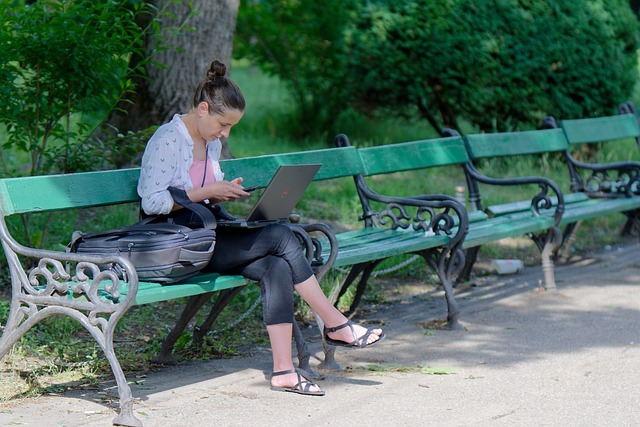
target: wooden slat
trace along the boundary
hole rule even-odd
[[[630,198],[622,197],[614,199],[598,199],[592,198],[587,201],[568,206],[563,215],[561,222],[563,225],[582,220],[586,220],[600,217],[615,213],[635,210],[640,208],[640,197],[632,197]]]
[[[545,129],[532,131],[476,134],[471,134],[464,137],[466,142],[469,154],[472,159],[477,159],[491,157],[498,157],[542,153],[563,151],[568,148],[568,143],[562,129]]]
[[[8,178],[0,180],[0,205],[4,215],[11,215],[30,212],[52,211],[73,208],[81,208],[125,203],[139,200],[136,190],[139,173],[139,168],[69,174],[50,175],[30,177]]]
[[[359,156],[355,147],[347,147],[343,148],[336,148],[306,151],[294,153],[277,154],[221,161],[221,166],[225,174],[225,179],[233,179],[240,176],[244,178],[243,185],[248,186],[258,185],[266,186],[280,165],[319,163],[323,164],[315,178],[315,181],[355,175],[361,172],[362,168]]]
[[[470,226],[469,231],[463,243],[463,248],[469,248],[479,246],[487,243],[491,243],[504,238],[519,236],[528,233],[546,230],[554,225],[554,219],[549,216],[532,217],[530,214],[526,217],[520,218],[511,218],[507,216],[499,217],[495,219],[489,219],[479,226]]]
[[[362,229],[345,232],[338,234],[339,254],[334,266],[352,265],[357,263],[386,258],[391,256],[409,253],[416,250],[425,249],[446,245],[449,241],[449,237],[445,235],[425,237],[425,233],[412,230],[393,230],[371,227]],[[323,256],[328,256],[328,244],[326,240],[320,239],[324,250]]]
[[[640,127],[637,120],[633,114],[624,114],[622,115],[583,119],[561,120],[561,126],[570,144],[579,144],[605,142],[640,137]]]
[[[163,285],[148,282],[140,283],[135,302],[139,305],[185,297],[247,285],[248,281],[242,276],[223,276],[213,273],[204,273],[193,277],[177,284]],[[122,292],[126,295],[126,289]]]
[[[523,211],[530,212],[531,210],[531,200],[523,201],[501,204],[490,206],[485,209],[489,216],[499,216]],[[565,195],[564,200],[566,205],[583,201],[590,199],[585,193],[571,193]],[[553,206],[557,206],[557,197],[550,197]]]
[[[0,180],[0,207],[5,215],[109,205],[140,201],[136,191],[140,168],[128,169],[30,177],[8,178]],[[266,186],[277,169],[279,165],[290,164],[319,163],[323,164],[314,180],[322,180],[353,175],[361,172],[362,168],[359,156],[355,147],[346,147],[253,157],[220,161],[227,180],[243,175],[245,186],[259,185]]]
[[[139,305],[169,300],[203,294],[246,285],[249,283],[243,276],[232,275],[228,276],[222,276],[216,273],[203,273],[178,283],[163,285],[159,283],[151,282],[140,282],[138,285],[138,291],[136,295],[135,304]],[[128,294],[128,284],[123,282],[120,285],[119,291],[122,299]],[[70,300],[77,298],[82,300],[86,299],[86,295],[76,295],[70,290],[67,296]],[[98,294],[105,299],[113,299],[110,293],[98,290]],[[102,286],[110,285],[111,281],[103,281]]]
[[[363,148],[359,149],[365,169],[367,175],[382,174],[448,165],[463,164],[469,160],[461,137],[441,138]]]

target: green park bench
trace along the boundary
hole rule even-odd
[[[640,186],[640,163],[626,159],[608,159],[606,163],[589,163],[578,159],[576,155],[583,148],[596,145],[606,153],[608,147],[626,141],[634,142],[640,145],[640,126],[636,114],[631,112],[618,115],[583,119],[561,120],[560,125],[570,145],[565,154],[571,180],[571,191],[578,194],[588,195],[592,204],[597,204],[597,210],[610,209],[625,215],[627,219],[621,230],[621,235],[629,235],[640,230],[639,206]],[[568,237],[564,248],[563,259],[567,258],[578,226],[581,222],[575,222],[564,231]]]
[[[558,128],[554,120],[550,117],[545,120],[546,129],[523,132],[466,135],[465,140],[471,160],[477,163],[478,159],[520,155],[540,155],[554,153],[565,158],[570,184],[570,189],[563,194],[564,206],[559,226],[562,230],[561,242],[555,246],[553,258],[562,261],[567,259],[570,247],[574,239],[577,226],[583,221],[619,213],[626,215],[630,224],[637,225],[640,202],[638,183],[640,164],[626,161],[603,164],[590,164],[579,161],[572,154],[579,145],[634,138],[640,135],[640,129],[632,114],[590,119],[565,120],[560,123],[562,128]],[[472,185],[469,194],[472,209],[481,209],[493,217],[517,218],[530,215],[529,203],[515,202],[483,207],[481,203],[478,188]],[[540,214],[548,216],[557,214],[554,207],[558,201],[551,197],[549,209],[540,209]]]
[[[105,353],[117,382],[120,410],[113,423],[119,425],[138,426],[142,423],[133,415],[133,400],[131,391],[114,350],[114,336],[117,323],[131,307],[186,297],[187,302],[179,321],[164,341],[155,362],[171,363],[173,345],[194,315],[216,293],[218,297],[202,327],[196,327],[196,334],[204,335],[220,311],[238,291],[249,282],[243,277],[202,273],[181,282],[168,285],[139,281],[131,264],[125,257],[70,253],[63,251],[37,249],[20,244],[11,233],[5,218],[26,214],[46,213],[140,202],[136,192],[139,169],[116,170],[4,179],[0,179],[0,236],[11,274],[12,290],[10,310],[0,341],[0,357],[4,356],[27,331],[42,320],[54,315],[65,315],[75,319],[87,329]],[[446,196],[435,195],[414,199],[388,198],[389,211],[407,205],[421,211],[415,229],[378,228],[356,233],[346,232],[338,235],[338,243],[332,230],[324,224],[291,224],[306,252],[307,258],[319,279],[339,260],[339,265],[373,262],[391,255],[419,251],[428,251],[433,269],[442,277],[449,304],[449,319],[456,325],[458,312],[449,278],[463,260],[459,248],[466,232],[467,221],[466,212],[454,199]],[[246,186],[266,186],[279,164],[322,163],[315,179],[319,181],[353,176],[362,172],[362,165],[358,151],[354,147],[269,155],[222,161],[226,176],[244,176]],[[97,266],[115,263],[128,272],[126,282],[93,282],[76,271],[79,262]],[[308,364],[309,355],[299,330],[294,322],[300,367],[312,371]],[[325,359],[322,366],[329,368],[339,367],[334,358],[335,347],[325,346]]]
[[[454,130],[444,130],[445,137],[357,149],[363,162],[364,173],[354,176],[363,209],[364,231],[378,226],[379,214],[372,210],[371,203],[381,197],[368,186],[365,178],[375,175],[456,165],[465,171],[461,179],[467,182],[469,204],[469,229],[462,246],[465,250],[465,265],[458,273],[458,280],[468,280],[481,246],[504,238],[526,235],[532,239],[540,252],[545,290],[556,290],[553,263],[562,247],[571,244],[577,224],[582,221],[618,213],[627,215],[630,223],[637,227],[638,223],[640,164],[633,162],[624,162],[602,165],[590,165],[577,161],[571,154],[571,147],[579,144],[618,140],[622,138],[638,138],[640,134],[637,122],[632,115],[608,118],[562,121],[562,129],[555,128],[553,119],[549,121],[551,129],[517,132],[460,135]],[[515,171],[507,177],[495,177],[493,173],[482,173],[483,159],[506,157],[539,156],[553,153],[566,158],[572,186],[566,193],[554,182],[541,176],[522,177]],[[482,186],[523,186],[524,200],[484,206],[481,196]],[[376,266],[372,263],[367,265],[356,265],[338,292],[338,296],[343,294],[359,273],[363,271],[350,312],[355,310],[372,269]],[[346,147],[351,145],[346,135],[338,135],[335,145]],[[540,192],[524,193],[533,186],[540,187]],[[341,264],[339,255],[335,265]],[[430,187],[425,181],[425,192]]]
[[[479,246],[506,238],[528,235],[535,241],[542,254],[546,289],[555,289],[555,280],[551,255],[559,241],[559,227],[564,206],[563,195],[555,183],[543,177],[520,177],[509,179],[490,178],[480,173],[473,165],[466,148],[464,139],[455,131],[450,131],[445,137],[371,147],[357,148],[365,170],[354,178],[363,211],[361,217],[364,221],[364,228],[356,233],[366,233],[379,227],[387,207],[378,212],[372,208],[372,204],[386,203],[385,198],[374,191],[368,183],[377,175],[455,166],[460,169],[460,179],[453,182],[467,182],[471,190],[469,194],[476,208],[468,212],[468,233],[461,244],[466,253],[464,265],[449,266],[447,273],[457,275],[446,279],[452,281],[471,271]],[[523,195],[528,187],[540,186],[541,192],[530,191],[530,199],[518,202],[526,208],[516,216],[492,216],[480,208],[479,193],[475,190],[478,182],[501,186],[522,186]],[[377,260],[363,265],[355,265],[337,295],[341,296],[356,278],[359,271],[364,272],[357,285],[356,296],[350,310],[354,311],[365,289],[369,275],[378,262]],[[544,207],[550,207],[552,196],[560,200],[549,216],[538,213]],[[352,147],[345,134],[336,136],[336,145],[342,147]],[[429,253],[421,253],[429,265],[438,265],[439,260],[431,257]],[[448,323],[454,327],[459,326],[455,315]],[[424,178],[425,193],[429,188],[429,182]],[[341,265],[340,253],[334,265]]]

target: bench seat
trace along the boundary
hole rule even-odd
[[[182,281],[175,285],[163,285],[158,283],[148,282],[139,282],[135,300],[135,305],[140,305],[170,300],[187,297],[239,287],[249,284],[248,280],[242,276],[220,275],[216,273],[203,273]],[[125,283],[120,289],[120,293],[125,297],[128,292],[128,287]]]
[[[339,233],[336,237],[339,245],[339,250],[334,266],[341,266],[358,264],[423,250],[446,246],[450,241],[449,236],[443,235],[425,237],[425,231],[419,232],[412,230],[395,230],[370,228]]]

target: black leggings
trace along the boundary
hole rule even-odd
[[[294,286],[308,279],[313,273],[305,257],[297,237],[287,225],[271,225],[261,228],[245,229],[217,227],[216,244],[213,257],[205,270],[225,274],[239,274],[260,283],[263,308],[263,319],[266,325],[292,323],[294,314]]]

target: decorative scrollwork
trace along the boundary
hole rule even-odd
[[[330,270],[337,256],[337,240],[332,229],[323,223],[312,223],[310,224],[289,224],[289,225],[298,238],[309,263],[316,276],[320,279]],[[323,253],[323,239],[316,237],[318,234],[324,236],[329,248],[329,252],[327,258]]]
[[[589,169],[590,175],[583,179],[583,190],[591,194],[600,194],[614,196],[629,196],[640,195],[640,172],[638,168],[627,165],[621,165],[616,167]]]
[[[106,300],[111,301],[118,301],[121,297],[119,289],[120,278],[114,269],[110,268],[102,271],[99,265],[87,262],[79,262],[76,267],[76,273],[72,279],[77,284],[72,287],[72,292],[76,295],[86,295],[93,303],[99,303]]]
[[[102,270],[100,266],[87,262],[79,262],[76,266],[76,273],[73,277],[67,272],[64,265],[58,260],[50,258],[42,258],[34,268],[28,273],[29,281],[23,284],[23,290],[25,294],[40,297],[66,296],[76,298],[83,295],[91,302],[101,306],[105,304],[109,305],[120,299],[119,285],[120,281],[117,273],[111,269]]]
[[[391,221],[390,228],[395,229],[399,228],[404,229],[408,229],[412,218],[407,212],[405,206],[397,203],[388,203],[385,209],[377,213],[374,218],[374,222],[381,226],[387,226],[387,218]]]
[[[531,206],[533,211],[534,216],[540,216],[540,209],[551,209],[553,205],[551,200],[548,195],[549,187],[546,183],[540,183],[541,191],[533,197]]]
[[[66,294],[68,290],[68,283],[65,282],[71,277],[66,271],[64,267],[60,261],[50,258],[41,258],[36,267],[29,272],[29,282],[24,284],[25,291],[30,294],[35,295],[44,295],[49,296],[56,293],[61,294]],[[41,285],[43,281],[46,285],[43,289]]]
[[[437,234],[440,234],[441,231],[448,235],[452,234],[453,230],[452,230],[456,224],[452,215],[450,214],[449,209],[443,212],[433,215],[433,210],[429,209],[432,213],[432,224],[431,230]],[[418,211],[421,212],[426,210],[422,208]]]
[[[392,229],[408,229],[411,227],[417,231],[421,230],[427,233],[439,234],[444,233],[450,235],[457,222],[451,214],[449,208],[442,208],[443,212],[436,212],[435,208],[426,206],[413,206],[416,210],[415,215],[410,215],[406,206],[398,203],[387,203],[384,209],[371,216],[377,226],[388,226]]]

